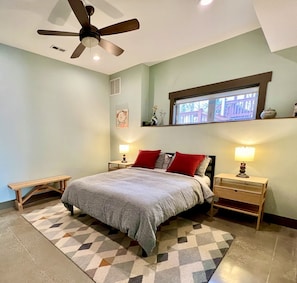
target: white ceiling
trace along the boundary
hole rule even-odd
[[[124,49],[124,53],[118,57],[109,54],[99,46],[91,49],[86,49],[78,59],[70,59],[71,54],[79,43],[79,37],[42,36],[37,34],[37,29],[43,29],[79,32],[80,25],[70,8],[67,0],[49,0],[45,1],[37,0],[0,0],[0,43],[22,49],[51,58],[106,74],[112,74],[136,65],[142,63],[150,65],[184,54],[262,27],[271,50],[273,51],[297,45],[297,36],[292,40],[292,28],[296,32],[296,23],[291,29],[291,35],[283,31],[288,24],[292,25],[296,20],[293,15],[297,9],[297,0],[215,0],[210,6],[199,6],[199,0],[84,0],[84,4],[92,4],[95,8],[95,12],[91,19],[92,24],[99,28],[137,17],[140,23],[140,29],[135,31],[103,37]],[[97,53],[102,58],[97,62],[92,60],[92,53]],[[61,52],[50,48],[52,44],[67,51]],[[280,45],[279,38],[280,33],[283,37]],[[278,26],[277,33],[274,31]]]

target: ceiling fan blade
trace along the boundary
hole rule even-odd
[[[68,3],[64,0],[58,0],[55,6],[51,12],[48,18],[48,21],[56,25],[58,25],[63,26],[67,20],[72,10],[71,9]]]
[[[99,45],[100,46],[108,52],[116,56],[117,56],[121,55],[124,51],[124,50],[111,42],[104,39],[100,38]]]
[[[60,31],[46,30],[37,30],[37,33],[41,35],[45,35],[62,36],[79,36],[79,33],[71,32]]]
[[[139,23],[137,19],[133,19],[125,21],[100,29],[99,31],[100,35],[108,35],[121,33],[130,31],[134,30],[139,29]]]
[[[116,7],[104,0],[88,0],[91,2],[98,8],[103,12],[109,16],[115,19],[121,18],[123,15],[123,13],[116,8]]]
[[[71,58],[78,58],[82,53],[85,49],[86,48],[81,42],[74,51],[72,55],[71,54]]]
[[[75,15],[80,23],[82,27],[88,27],[89,25],[89,18],[86,9],[81,0],[68,0],[69,3]]]

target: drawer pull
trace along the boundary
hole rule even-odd
[[[238,190],[234,190],[234,192],[238,192]]]

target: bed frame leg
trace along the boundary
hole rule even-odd
[[[148,256],[144,249],[142,247],[142,257],[148,257]]]
[[[71,216],[75,215],[74,214],[74,212],[73,205],[71,205],[67,203],[63,203],[66,208],[71,212]]]

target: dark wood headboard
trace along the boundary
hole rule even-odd
[[[206,170],[205,176],[206,174],[210,179],[211,180],[211,184],[210,188],[213,189],[213,187],[215,172],[216,156],[213,155],[209,155],[209,156],[211,159],[211,161],[208,166]]]

